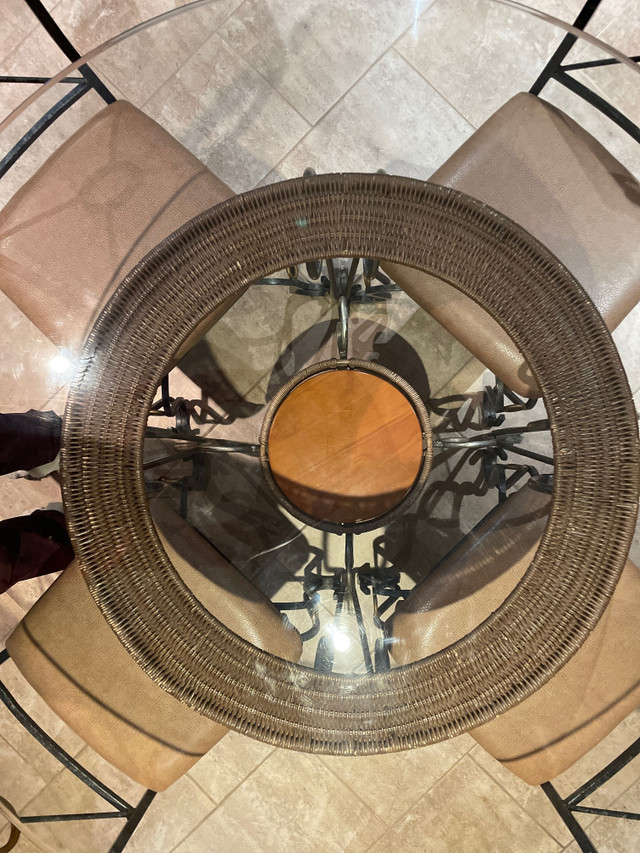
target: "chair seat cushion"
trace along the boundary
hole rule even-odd
[[[637,629],[637,614],[640,607],[640,570],[629,560],[607,608],[591,635],[565,666],[534,694],[492,721],[472,731],[472,736],[490,753],[515,774],[531,785],[542,784],[563,772],[599,742],[640,703],[640,635]],[[464,637],[496,610],[516,585],[530,564],[545,526],[551,498],[527,485],[506,501],[433,575],[423,580],[397,608],[388,624],[393,659],[400,663],[408,663],[434,653]]]
[[[199,714],[163,690],[134,661],[105,620],[94,601],[83,578],[77,562],[72,563],[30,610],[7,640],[7,648],[20,672],[57,714],[97,752],[131,778],[153,790],[162,791],[182,775],[224,735],[228,729]],[[174,524],[168,514],[163,521],[165,546],[172,556],[180,553],[178,570],[185,581],[195,583],[195,595],[235,632],[273,653],[297,660],[302,649],[299,633],[286,625],[272,604],[200,537],[186,545],[180,537],[186,526],[179,518]],[[227,611],[233,603],[235,613],[233,620]],[[201,572],[206,563],[209,578]],[[222,603],[216,613],[218,598]]]
[[[405,600],[398,604],[386,628],[392,639],[391,654],[398,664],[412,663],[443,649],[467,635],[486,619],[505,599],[515,587],[530,564],[545,528],[552,497],[527,485],[501,504],[437,571],[419,583]]]
[[[471,732],[472,736],[490,753],[515,774],[531,785],[539,785],[560,775],[600,742],[632,711],[640,705],[640,635],[638,631],[638,613],[640,606],[640,571],[634,563],[628,560],[608,607],[590,636],[568,663],[545,685],[513,709]]]
[[[563,112],[534,95],[522,93],[512,98],[469,138],[429,180],[460,190],[482,201],[514,220],[546,246],[573,274],[593,300],[609,329],[613,330],[640,299],[640,253],[637,246],[640,229],[640,184],[606,149]],[[492,317],[450,285],[431,276],[393,264],[384,264],[385,271],[472,353],[519,395],[540,397],[540,391],[518,348]]]
[[[0,289],[57,345],[75,351],[80,347],[98,311],[130,269],[158,243],[190,219],[233,195],[232,191],[162,127],[128,102],[118,101],[102,109],[60,147],[0,212]]]

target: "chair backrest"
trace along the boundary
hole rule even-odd
[[[599,59],[567,64],[562,63],[579,38],[575,35],[568,32],[530,89],[530,94],[539,95],[548,82],[553,79],[595,107],[620,127],[636,141],[640,143],[640,129],[632,121],[595,91],[567,72],[620,64],[616,58]],[[602,0],[587,0],[574,22],[573,26],[577,29],[584,30]],[[633,56],[629,59],[635,62],[640,61],[640,56]]]

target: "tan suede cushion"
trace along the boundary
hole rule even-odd
[[[97,313],[127,272],[154,246],[191,218],[234,195],[231,190],[158,124],[128,102],[119,101],[102,109],[50,157],[0,212],[0,289],[56,344],[77,352]]]
[[[7,640],[7,649],[23,675],[58,715],[96,751],[131,778],[149,788],[160,792],[182,775],[224,735],[228,729],[195,712],[156,685],[133,660],[103,618],[91,596],[77,564],[73,562],[35,604]],[[297,661],[302,646],[298,632],[284,624],[276,608],[197,534],[192,536],[181,519],[174,520],[168,511],[161,523],[173,544],[166,547],[172,557],[179,553],[177,568],[186,583],[193,583],[195,594],[215,615],[243,637],[272,652]],[[206,565],[209,577],[200,572]]]
[[[513,709],[470,733],[482,746],[516,775],[532,785],[541,784],[561,774],[597,744],[640,704],[640,633],[638,629],[638,613],[640,609],[640,570],[633,562],[628,561],[607,609],[595,629],[574,657],[543,687]]]
[[[507,499],[462,546],[432,575],[417,585],[406,599],[398,605],[386,628],[393,639],[391,653],[396,663],[405,664],[419,660],[444,648],[468,634],[493,612],[515,587],[530,564],[546,524],[552,497],[527,485]]]
[[[640,701],[640,634],[637,629],[637,615],[640,608],[640,570],[629,560],[610,603],[593,633],[571,660],[542,688],[514,708],[470,733],[483,747],[528,784],[540,784],[562,773],[608,734]],[[431,577],[422,582],[397,609],[388,626],[394,641],[390,651],[397,662],[404,663],[432,654],[468,634],[502,603],[529,565],[543,531],[550,504],[549,497],[526,486],[507,500],[478,532],[474,539],[463,546]]]
[[[640,229],[640,185],[628,171],[572,119],[543,100],[526,92],[514,96],[468,139],[429,180],[462,191],[485,202],[514,220],[539,240],[563,262],[590,295],[611,331],[640,300],[640,253],[637,246]],[[539,397],[539,390],[518,349],[496,322],[472,301],[439,279],[393,264],[384,264],[384,270],[473,354],[519,395]]]

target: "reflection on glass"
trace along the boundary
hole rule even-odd
[[[164,382],[149,416],[144,466],[152,513],[162,534],[168,510],[185,521],[242,580],[234,599],[238,615],[247,607],[247,598],[262,598],[300,635],[300,664],[327,672],[365,674],[411,662],[433,652],[436,634],[446,646],[474,628],[463,601],[479,588],[485,591],[490,612],[504,600],[530,562],[544,526],[552,488],[552,451],[542,402],[533,408],[506,398],[480,363],[384,273],[384,265],[370,259],[343,258],[306,263],[255,283],[193,347]],[[502,578],[499,561],[481,565],[473,581],[455,570],[456,555],[479,546],[508,506],[516,507],[515,519],[500,522],[522,551],[504,556],[518,567]],[[518,535],[517,501],[512,498],[526,482],[527,505],[537,483],[538,526],[527,523],[528,539]],[[512,407],[503,425],[500,409]],[[245,636],[259,646],[261,638]]]

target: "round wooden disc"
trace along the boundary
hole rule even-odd
[[[408,398],[388,380],[363,370],[329,370],[307,378],[293,388],[275,412],[268,439],[269,465],[275,481],[289,501],[309,516],[322,521],[346,524],[373,519],[395,507],[407,493],[419,474],[423,458],[423,438],[421,425],[415,410]]]

